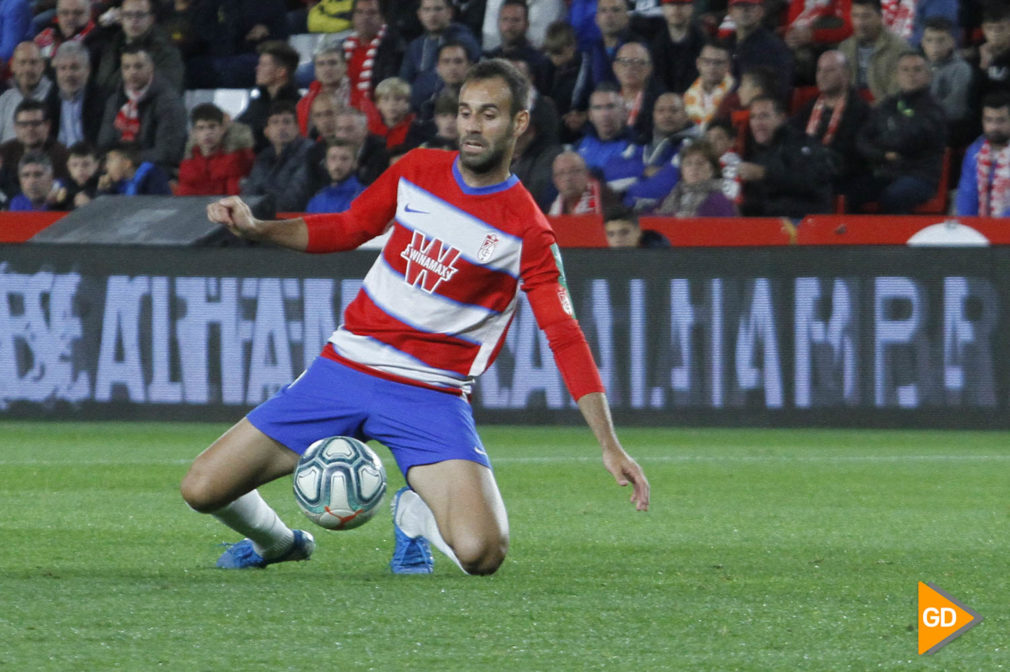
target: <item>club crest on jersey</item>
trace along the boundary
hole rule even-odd
[[[411,242],[399,255],[407,262],[404,274],[404,280],[409,285],[419,287],[430,294],[434,292],[443,281],[448,282],[458,270],[454,265],[460,254],[460,251],[436,238],[427,239],[422,231],[414,230]]]
[[[497,235],[491,233],[486,236],[477,253],[477,257],[480,262],[486,262],[490,260],[500,239]]]

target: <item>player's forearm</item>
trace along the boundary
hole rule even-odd
[[[257,232],[256,239],[279,246],[300,251],[305,251],[308,244],[308,231],[304,219],[299,218],[284,220],[258,220],[257,225]]]
[[[608,402],[604,392],[593,392],[584,395],[578,399],[577,403],[583,417],[595,436],[601,447],[605,450],[616,448],[620,446],[612,419]]]

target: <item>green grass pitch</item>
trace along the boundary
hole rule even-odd
[[[637,514],[603,468],[588,429],[488,427],[482,429],[510,514],[512,545],[506,565],[493,577],[466,577],[438,554],[434,576],[393,577],[386,569],[393,539],[386,513],[356,531],[334,533],[314,528],[319,547],[312,560],[243,573],[212,569],[222,542],[237,539],[213,520],[187,509],[176,486],[191,458],[225,428],[199,424],[97,424],[2,422],[0,431],[0,671],[180,670],[577,671],[589,670],[678,671],[1002,670],[1010,666],[1010,544],[1008,540],[1010,450],[1007,433],[885,431],[624,429],[621,438],[647,471],[654,492],[651,512]],[[978,611],[985,621],[933,656],[916,656],[916,585],[920,580],[934,583]],[[291,525],[306,527],[285,479],[264,488],[264,495]],[[389,469],[391,492],[403,483],[386,450],[378,448]]]

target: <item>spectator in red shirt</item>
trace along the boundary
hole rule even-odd
[[[194,107],[190,114],[191,127],[189,148],[179,167],[177,195],[238,195],[240,187],[240,180],[248,175],[255,159],[252,134],[248,126],[238,122],[231,122],[220,108],[209,102]]]
[[[35,36],[34,41],[39,48],[44,58],[51,59],[60,45],[67,41],[83,41],[92,42],[90,36],[95,27],[95,23],[91,18],[91,4],[89,0],[57,0],[55,13],[56,17],[54,21]],[[92,50],[92,61],[98,55]],[[93,45],[87,44],[90,50]]]
[[[312,128],[310,115],[313,101],[319,96],[329,96],[341,107],[353,106],[363,111],[373,121],[378,119],[378,112],[369,98],[359,96],[356,103],[352,93],[352,85],[347,73],[347,68],[342,47],[335,40],[322,44],[315,52],[313,58],[315,77],[304,96],[299,100],[296,107],[301,135],[314,138],[319,132]]]
[[[381,81],[375,91],[376,103],[381,119],[371,121],[369,127],[370,132],[386,138],[386,148],[393,148],[403,143],[416,116],[411,112],[410,97],[411,89],[409,84],[400,78],[394,77]]]

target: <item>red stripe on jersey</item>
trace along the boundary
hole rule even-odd
[[[328,343],[321,353],[322,357],[338,362],[348,367],[365,374],[391,381],[437,391],[462,397],[466,396],[460,388],[446,388],[428,384],[415,379],[400,376],[365,366],[341,356],[334,350],[332,344]]]
[[[350,333],[375,339],[434,368],[452,372],[464,377],[469,375],[471,366],[479,351],[478,345],[445,334],[424,332],[394,318],[379,308],[362,290],[348,306],[344,314],[344,326]]]

